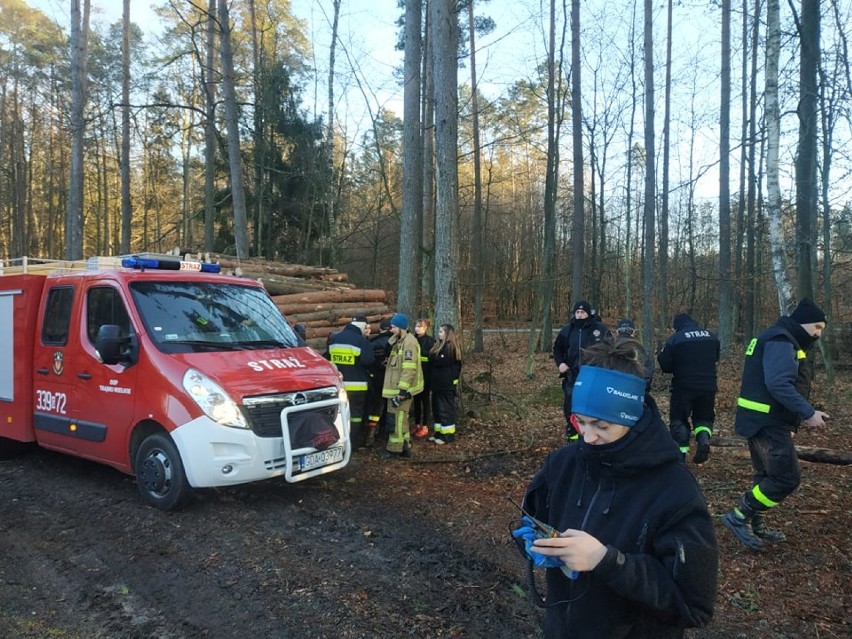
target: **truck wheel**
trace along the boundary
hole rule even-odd
[[[193,492],[188,482],[178,450],[170,438],[166,434],[156,433],[148,436],[143,440],[136,453],[135,471],[139,492],[146,503],[159,509],[166,511],[178,508],[187,502]]]

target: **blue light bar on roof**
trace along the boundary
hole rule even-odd
[[[131,257],[122,259],[122,266],[127,268],[159,270],[178,270],[211,273],[219,273],[221,269],[220,265],[207,263],[182,261],[178,260],[162,260],[150,258]]]

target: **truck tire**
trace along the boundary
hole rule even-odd
[[[153,433],[144,439],[137,450],[135,462],[135,473],[139,492],[145,502],[156,508],[167,511],[179,508],[191,498],[192,490],[188,482],[178,450],[168,435],[161,433]]]

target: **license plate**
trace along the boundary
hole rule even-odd
[[[305,471],[342,461],[344,452],[343,447],[336,447],[301,456],[300,463],[302,471]]]

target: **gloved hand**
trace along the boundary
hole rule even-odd
[[[542,532],[528,516],[523,516],[521,520],[523,525],[512,532],[512,536],[517,540],[523,540],[524,545],[524,549],[527,555],[533,562],[535,566],[543,568],[558,568],[564,565],[562,561],[558,558],[539,554],[533,550],[533,541],[537,538],[545,537]]]
[[[410,399],[412,399],[412,396],[410,392],[406,390],[401,390],[399,393],[399,397],[404,401]]]

